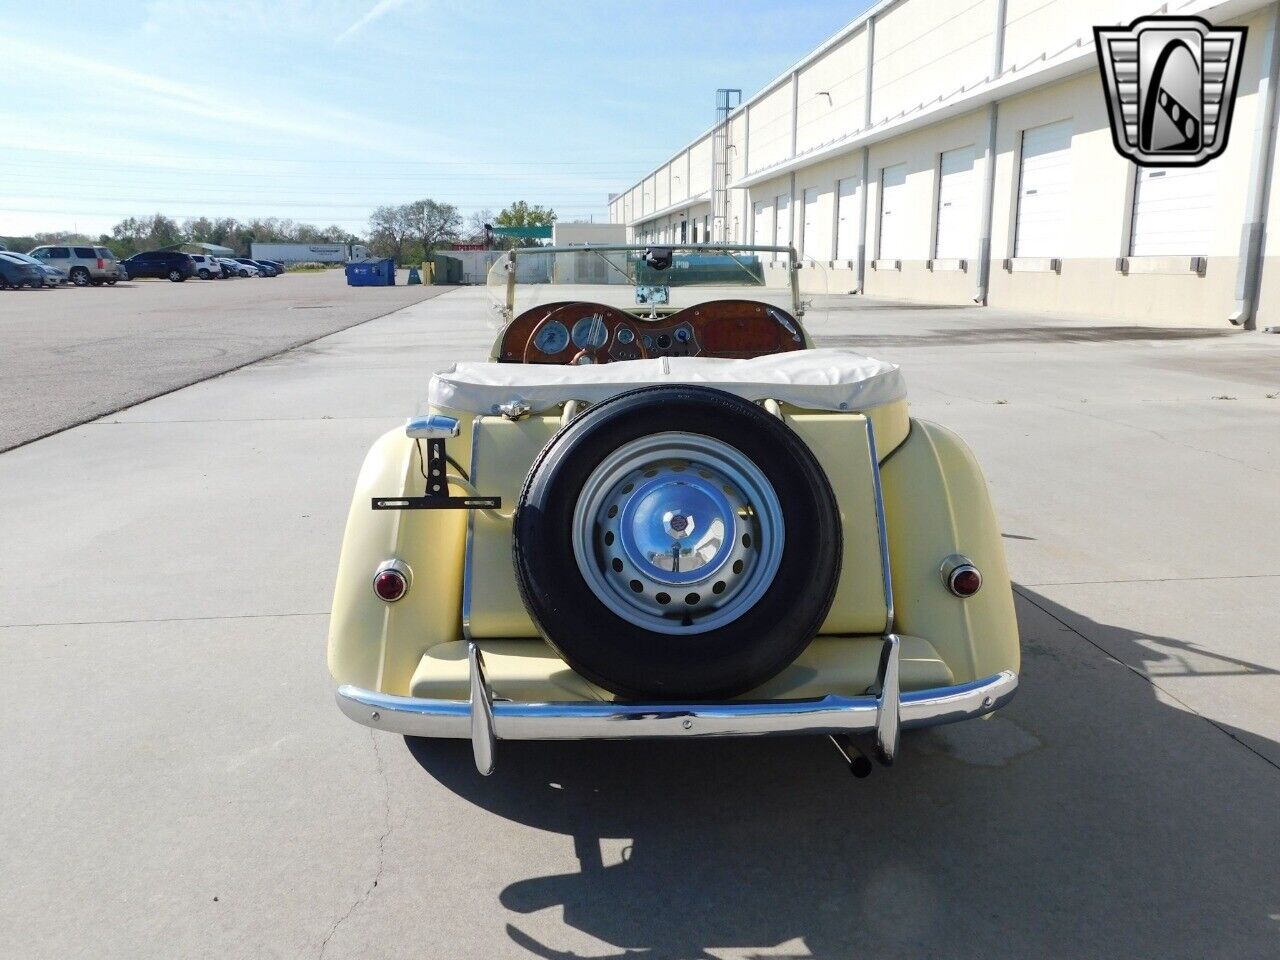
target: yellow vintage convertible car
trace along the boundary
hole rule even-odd
[[[359,473],[340,560],[327,650],[340,708],[356,722],[403,735],[471,739],[478,770],[492,772],[497,740],[829,735],[859,777],[897,754],[900,731],[983,716],[1008,703],[1018,684],[1019,640],[1002,542],[981,471],[967,447],[946,428],[910,418],[899,368],[847,350],[815,349],[805,328],[801,267],[792,248],[716,245],[517,248],[500,260],[488,276],[500,325],[488,362],[461,362],[430,380],[428,413],[377,439]]]

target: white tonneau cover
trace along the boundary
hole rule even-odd
[[[861,411],[904,399],[907,393],[898,366],[843,349],[809,349],[769,355],[746,360],[687,357],[658,358],[594,365],[501,364],[490,362],[461,362],[432,378],[429,390],[430,406],[479,414],[493,414],[504,404],[523,401],[534,414],[550,410],[571,399],[593,404],[630,389],[653,385],[701,384],[752,400],[771,399],[809,410]]]

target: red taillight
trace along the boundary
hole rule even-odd
[[[103,258],[99,257],[97,260],[97,269],[102,270],[105,266],[105,262]]]
[[[952,593],[960,597],[969,597],[977,593],[981,586],[982,582],[980,573],[976,568],[968,567],[959,569],[952,574],[950,588]]]
[[[411,574],[407,565],[397,560],[383,562],[375,573],[372,584],[375,595],[380,599],[389,603],[395,602],[403,598],[408,591],[411,579]]]
[[[971,597],[979,591],[983,583],[981,572],[969,559],[961,555],[956,554],[948,557],[943,561],[941,572],[945,586],[955,596],[963,599]]]

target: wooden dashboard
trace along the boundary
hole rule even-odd
[[[721,300],[707,302],[652,319],[641,318],[611,306],[583,301],[557,302],[534,307],[517,316],[505,329],[498,354],[498,362],[555,364],[598,363],[667,356],[696,356],[743,359],[804,348],[803,334],[793,316],[778,307],[750,300]]]

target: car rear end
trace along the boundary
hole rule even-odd
[[[365,725],[409,735],[471,737],[480,772],[492,770],[496,740],[802,734],[863,738],[886,763],[898,752],[898,730],[984,716],[1010,700],[1018,684],[1018,634],[1002,546],[983,478],[963,443],[941,427],[910,419],[893,367],[811,351],[811,366],[747,390],[695,357],[689,368],[703,384],[656,359],[652,385],[631,379],[625,364],[531,372],[519,365],[479,364],[432,380],[432,416],[381,438],[365,462],[349,517],[330,629],[329,662],[343,712]],[[822,510],[825,482],[797,483],[808,474],[827,477],[835,504]],[[544,377],[560,401],[540,402],[535,378]],[[603,391],[578,380],[586,376],[617,383]]]
[[[105,246],[97,246],[90,248],[82,248],[92,256],[83,258],[93,281],[99,283],[115,283],[119,278],[119,266],[115,253]],[[77,256],[81,248],[76,248]]]

